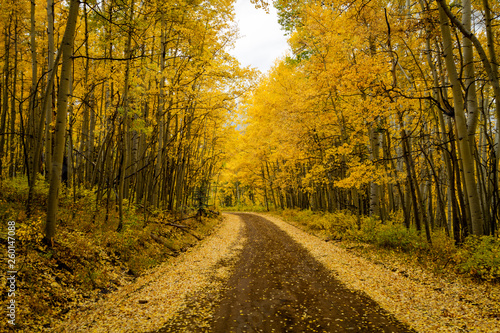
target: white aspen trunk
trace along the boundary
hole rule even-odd
[[[487,16],[490,14],[488,0],[482,0],[485,7],[488,47],[491,59],[489,59],[481,43],[475,35],[468,29],[455,17],[446,4],[446,0],[436,0],[439,4],[440,15],[447,16],[460,31],[461,33],[471,41],[475,48],[486,72],[488,76],[494,92],[495,97],[496,115],[497,120],[496,125],[497,134],[495,152],[494,170],[493,172],[496,178],[497,174],[498,165],[500,154],[500,84],[498,78],[498,66],[496,63],[496,57],[491,30],[491,17]]]
[[[469,38],[463,37],[462,43],[463,47],[463,54],[465,66],[464,72],[466,93],[466,102],[468,114],[467,124],[469,136],[474,136],[475,134],[479,117],[478,103],[477,102],[475,70],[473,52],[473,46],[471,41]],[[462,20],[464,27],[471,32],[471,0],[463,0],[462,3],[463,8],[462,11]],[[469,140],[470,143],[474,146],[474,140]]]
[[[73,124],[70,122],[73,118],[74,113],[73,112],[74,109],[72,101],[73,89],[73,73],[70,74],[69,86],[70,88],[68,102],[68,118],[70,121],[68,128],[67,138],[65,143],[67,146],[67,150],[66,154],[67,158],[67,184],[68,188],[73,186],[75,158],[73,152]]]
[[[80,179],[84,181],[86,177],[86,166],[90,157],[87,152],[88,144],[90,122],[89,109],[90,100],[89,77],[89,69],[90,65],[89,56],[88,24],[87,11],[86,6],[84,6],[85,44],[85,53],[86,57],[85,64],[84,85],[85,89],[85,95],[83,103],[83,120],[81,129],[80,144],[79,153],[76,157],[77,161],[76,163],[77,169],[80,175]],[[82,154],[86,159],[87,160],[82,160]]]
[[[369,212],[370,216],[380,216],[380,207],[379,203],[380,193],[379,185],[373,181],[370,184]],[[375,129],[371,129],[370,132],[371,159],[374,164],[379,160],[380,154],[380,135]]]

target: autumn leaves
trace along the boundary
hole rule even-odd
[[[68,187],[82,187],[95,192],[95,209],[117,207],[120,217],[119,231],[123,228],[124,205],[133,204],[153,210],[183,210],[195,205],[200,192],[204,204],[212,191],[211,180],[220,168],[224,156],[223,147],[232,129],[228,124],[238,98],[246,88],[251,71],[240,68],[236,60],[226,53],[236,37],[231,1],[146,1],[126,0],[58,2],[36,0],[30,1],[6,1],[2,5],[0,28],[6,51],[1,55],[2,67],[0,139],[0,172],[6,176],[27,175],[30,187],[27,211],[31,211],[35,186],[41,172],[45,180],[52,183],[48,203],[46,242],[50,245],[56,234],[57,204],[63,158],[67,160]]]
[[[263,78],[241,108],[247,123],[238,144],[239,160],[228,165],[226,195],[241,202],[279,208],[294,207],[327,210],[346,209],[356,213],[375,215],[385,220],[394,212],[403,210],[405,224],[426,232],[428,241],[432,241],[430,229],[442,227],[459,242],[469,234],[490,234],[496,229],[498,217],[496,206],[498,195],[496,144],[498,137],[497,125],[496,68],[487,65],[496,63],[495,42],[488,43],[495,32],[493,14],[497,9],[486,1],[474,7],[468,2],[459,8],[449,6],[443,1],[394,4],[381,1],[360,2],[340,1],[304,2],[282,0],[277,2],[282,23],[289,32],[293,54],[283,59]],[[471,34],[471,8],[475,9],[476,31]]]
[[[5,45],[0,126],[0,153],[3,175],[29,174],[30,189],[34,188],[39,170],[53,184],[60,169],[63,157],[67,156],[69,186],[82,186],[96,191],[96,207],[116,205],[123,220],[123,204],[131,203],[155,209],[180,210],[196,204],[197,197],[217,199],[222,204],[246,203],[278,208],[295,207],[325,210],[347,209],[355,213],[376,215],[385,220],[395,211],[404,210],[404,222],[428,233],[434,227],[443,227],[459,242],[469,234],[490,234],[497,228],[499,195],[498,187],[499,95],[495,39],[497,6],[486,1],[450,7],[444,1],[408,3],[329,1],[306,2],[287,0],[276,1],[282,25],[290,34],[291,55],[281,60],[270,73],[260,78],[257,87],[239,102],[245,123],[242,136],[234,130],[236,101],[249,87],[247,79],[254,73],[240,68],[227,52],[234,40],[232,1],[206,1],[150,2],[112,0],[80,3],[72,46],[62,71],[53,57],[61,48],[64,32],[70,21],[69,2],[7,2],[0,21]],[[53,238],[58,185],[54,184],[49,201],[47,241]],[[53,95],[52,88],[49,73],[56,73]],[[213,184],[223,164],[226,172]],[[477,30],[473,29],[471,13],[476,15]]]

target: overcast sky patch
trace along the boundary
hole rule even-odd
[[[278,22],[278,18],[276,10],[271,4],[269,8],[269,14],[266,13],[264,9],[256,9],[254,5],[248,0],[238,0],[235,5],[236,19],[240,33],[240,39],[236,42],[235,47],[230,53],[237,58],[242,65],[255,67],[263,72],[267,72],[274,63],[276,59],[283,56],[289,48],[287,42],[287,38]]]

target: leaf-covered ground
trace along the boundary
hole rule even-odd
[[[230,267],[223,265],[217,265],[221,260],[233,257],[240,251],[245,240],[240,234],[242,224],[238,218],[230,215],[218,231],[203,241],[197,246],[180,255],[172,261],[164,264],[139,278],[136,282],[124,287],[95,304],[91,304],[85,309],[81,309],[70,314],[69,320],[58,326],[55,332],[146,332],[160,328],[174,313],[184,310],[189,295],[206,289],[215,275],[225,280],[229,275]]]
[[[25,178],[19,177],[0,181],[0,217],[5,222],[0,224],[0,240],[5,254],[0,262],[0,280],[6,281],[8,269],[7,255],[7,221],[14,221],[16,234],[15,249],[16,286],[15,299],[16,305],[15,326],[5,320],[0,320],[0,332],[25,332],[29,333],[50,331],[66,318],[71,311],[78,311],[129,284],[149,270],[165,262],[171,262],[179,255],[212,233],[221,222],[221,218],[211,212],[205,216],[194,218],[192,210],[176,214],[162,210],[148,211],[130,204],[124,211],[124,224],[122,230],[118,232],[119,215],[112,200],[106,210],[106,203],[96,205],[94,192],[81,187],[70,191],[64,187],[61,193],[56,238],[51,248],[42,243],[48,191],[48,186],[42,179],[38,182],[31,202],[32,210],[30,217],[26,212],[29,188]],[[0,302],[4,307],[13,298],[8,296],[8,285],[0,297]],[[182,225],[175,223],[180,217]]]
[[[353,289],[363,291],[384,308],[395,315],[400,320],[408,324],[419,332],[500,332],[500,288],[493,284],[475,284],[469,281],[466,283],[457,279],[446,279],[432,274],[412,266],[402,266],[398,263],[399,269],[390,263],[374,262],[356,256],[330,242],[326,242],[314,236],[310,235],[278,218],[266,215],[262,215],[272,221],[291,236],[295,240],[308,249],[313,256],[349,287]]]
[[[274,280],[274,285],[298,285],[288,276],[273,273],[270,277],[266,277],[266,270],[272,272],[275,267],[265,266],[266,256],[273,256],[257,243],[260,227],[255,228],[253,242],[246,231],[245,222],[235,215],[225,213],[225,220],[221,228],[194,248],[176,258],[173,262],[163,265],[129,285],[110,295],[99,303],[89,305],[85,310],[72,313],[69,320],[55,330],[61,332],[216,332],[220,327],[245,330],[244,326],[239,328],[235,326],[240,319],[243,324],[256,316],[244,303],[241,309],[228,296],[232,292],[243,293],[235,281],[247,278],[244,274],[238,277],[237,265],[248,266],[250,261],[260,261],[263,265],[262,278]],[[271,221],[322,264],[334,280],[339,280],[356,293],[366,294],[383,308],[380,313],[390,312],[397,319],[419,332],[500,332],[499,290],[498,285],[466,283],[456,279],[446,279],[409,265],[399,262],[380,261],[375,257],[371,260],[364,259],[332,243],[306,233],[278,218],[262,214],[257,214]],[[289,307],[279,313],[303,313],[305,322],[315,316],[302,308]],[[274,319],[291,324],[289,316],[271,318],[266,310],[262,314],[271,328]],[[271,292],[270,303],[289,299]],[[351,318],[347,315],[334,318],[326,317],[334,323]],[[226,316],[233,318],[234,313],[238,314],[231,322],[223,323]],[[300,323],[285,331],[295,332]],[[254,252],[248,252],[248,246],[254,246]],[[328,324],[321,332],[329,332]],[[269,288],[258,285],[256,290]],[[265,254],[257,258],[260,249]],[[315,268],[310,273],[314,275]]]
[[[211,304],[206,302],[207,297],[199,297],[190,302],[189,310],[179,314],[157,333],[176,332],[348,332],[389,332],[406,333],[413,332],[364,294],[347,288],[322,265],[310,255],[306,249],[266,218],[252,214],[241,213],[237,215],[245,222],[244,231],[247,241],[233,269],[233,273],[223,289],[219,304]],[[211,315],[196,315],[192,309],[211,309]]]

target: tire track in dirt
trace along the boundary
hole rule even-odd
[[[245,224],[245,234],[247,241],[233,269],[233,273],[218,296],[209,296],[199,295],[188,302],[188,310],[181,313],[163,328],[160,332],[317,332],[414,332],[384,310],[375,302],[360,292],[349,290],[322,265],[311,256],[306,249],[299,244],[273,223],[265,218],[253,214],[239,213]],[[210,316],[195,316],[196,309],[205,309],[211,307]]]

